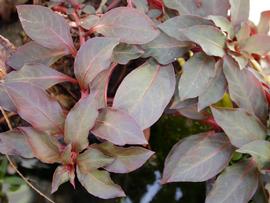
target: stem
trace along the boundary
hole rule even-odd
[[[40,195],[50,202],[52,203],[56,203],[52,200],[38,189],[19,171],[16,166],[11,159],[9,155],[5,154],[7,155],[5,155],[7,159],[9,162],[9,163],[14,169],[19,176],[26,182],[28,186],[38,193]],[[13,128],[9,119],[6,114],[6,113],[2,107],[0,107],[0,109],[3,115],[10,130],[14,129]]]
[[[75,10],[72,14],[72,15],[79,30],[80,45],[83,45],[85,42],[85,37],[84,37],[85,35],[83,30],[80,25],[80,20],[78,15],[76,11]]]
[[[127,0],[127,7],[132,8],[133,8],[132,0]]]

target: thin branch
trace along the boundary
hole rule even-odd
[[[28,186],[38,193],[40,195],[50,202],[52,203],[56,203],[52,200],[38,189],[19,171],[16,166],[11,159],[9,155],[5,155],[7,159],[8,160],[10,165],[13,167],[16,172],[28,185]],[[2,107],[0,107],[0,109],[3,115],[10,130],[14,129],[13,128],[9,119],[7,115],[6,114],[6,113]]]

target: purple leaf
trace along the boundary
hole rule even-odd
[[[4,109],[8,111],[15,112],[16,112],[16,108],[15,106],[9,97],[6,90],[3,86],[4,85],[0,83],[0,106]]]
[[[115,37],[120,39],[120,41],[129,44],[144,44],[149,42],[153,40],[159,33],[158,29],[156,29],[154,24],[148,16],[138,10],[133,8],[123,7],[119,7],[109,11],[102,16],[100,20],[94,28],[95,31],[102,34],[107,37]]]
[[[36,5],[18,5],[17,10],[18,14],[23,27],[28,36],[38,43],[45,47],[52,49],[61,50],[66,50],[66,53],[74,52],[75,49],[73,43],[70,32],[70,28],[63,17],[55,13],[48,8],[42,6]]]
[[[57,191],[60,185],[68,181],[69,181],[70,177],[69,178],[69,173],[64,166],[58,166],[55,171],[53,175],[52,184],[51,193],[53,193]]]
[[[147,142],[141,129],[134,119],[129,115],[126,112],[110,108],[106,108],[101,111],[96,123],[95,127],[92,129],[92,133],[96,136],[103,139],[107,140],[117,145],[136,144],[147,144]]]
[[[29,63],[41,63],[46,65],[50,65],[54,63],[56,61],[62,56],[66,55],[66,51],[62,50],[54,50],[46,48],[33,41],[31,41],[18,48],[15,53],[13,53],[9,59],[8,58],[7,64],[16,70],[18,70],[22,68],[24,64]]]
[[[191,27],[184,30],[184,35],[191,41],[196,43],[201,46],[205,53],[212,56],[216,56],[223,57],[225,53],[224,49],[225,47],[226,37],[222,31],[215,27],[206,25],[198,25]]]
[[[96,38],[89,39],[80,49],[75,59],[74,69],[76,78],[77,78],[82,89],[86,89],[91,81],[102,71],[109,68],[110,64],[112,60],[112,55],[114,47],[119,43],[117,39],[113,38],[99,37],[94,37]]]
[[[214,185],[212,190],[208,194],[205,202],[208,203],[247,203],[252,197],[255,193],[257,189],[258,183],[258,173],[254,164],[252,160],[246,162],[241,162],[228,167],[226,169],[217,179]]]
[[[177,16],[169,19],[163,23],[158,25],[159,28],[165,33],[171,37],[181,41],[187,41],[188,39],[184,34],[185,29],[186,29],[193,26],[200,25],[214,25],[211,21],[204,18],[199,17],[199,16],[184,15],[182,16]]]
[[[36,86],[25,83],[4,83],[4,86],[10,98],[16,107],[17,108],[17,112],[22,118],[28,122],[34,127],[38,129],[43,131],[47,130],[53,132],[63,132],[64,118],[63,112],[59,103],[48,96],[45,91],[41,89]]]
[[[229,141],[223,133],[216,133],[212,130],[211,132],[203,133],[191,136],[186,138],[175,145],[167,157],[165,163],[165,168],[163,174],[162,182],[164,183],[181,181],[196,182],[200,182],[205,181],[215,176],[225,168],[228,164],[230,160],[232,153],[232,147]]]
[[[17,155],[21,156],[25,158],[33,158],[34,156],[32,152],[32,150],[25,136],[20,130],[16,129],[14,130],[8,131],[0,133],[0,153],[10,155]]]
[[[223,129],[233,145],[237,147],[241,147],[246,144],[253,141],[258,140],[263,140],[266,136],[266,129],[256,117],[251,115],[242,109],[221,109],[211,108],[214,118],[218,125]]]
[[[108,171],[115,173],[128,173],[133,171],[141,167],[154,153],[154,152],[141,147],[127,147],[129,148],[119,147],[114,145],[108,142],[104,142],[106,143],[92,145],[94,146],[93,147],[98,149],[102,151],[105,154],[114,158],[113,162],[106,166],[105,169]]]
[[[181,100],[189,99],[190,98],[194,98],[201,95],[206,91],[215,75],[215,59],[203,53],[197,53],[189,60],[184,64],[183,69],[183,73],[180,78],[180,80],[178,86],[179,95]]]
[[[141,57],[144,52],[143,50],[138,48],[136,45],[133,45],[121,43],[119,45],[114,48],[113,53],[113,61],[119,64],[125,65],[131,60],[137,59],[137,58]]]
[[[198,110],[200,111],[208,106],[217,102],[223,97],[227,87],[227,83],[223,72],[223,64],[221,60],[219,60],[215,65],[215,75],[213,79],[211,81],[209,85],[205,90],[203,94],[199,95]]]
[[[124,78],[117,91],[113,103],[113,107],[117,109],[122,109],[128,112],[137,122],[140,125],[141,129],[145,129],[149,127],[157,121],[170,101],[173,95],[175,88],[175,76],[174,69],[172,65],[162,66],[158,64],[153,60],[150,59],[138,68],[134,70]]]
[[[91,173],[91,171],[96,170],[107,165],[111,164],[114,160],[114,158],[106,155],[99,150],[91,147],[78,156],[77,161],[78,166],[82,172],[87,173]]]
[[[240,48],[241,50],[251,54],[265,55],[266,54],[270,51],[270,36],[262,34],[258,34],[250,37],[246,40],[241,42],[240,44]]]
[[[36,158],[45,163],[50,163],[48,164],[55,163],[61,163],[60,145],[55,137],[52,136],[44,132],[38,131],[33,128],[29,127],[20,127],[20,131],[21,129],[25,134],[30,145],[33,153]]]
[[[230,11],[231,15],[231,21],[236,27],[240,27],[241,23],[248,21],[249,16],[250,4],[250,0],[229,0],[230,2],[231,7]]]
[[[91,171],[91,173],[84,173],[79,169],[81,168],[77,167],[77,176],[80,182],[90,194],[103,199],[108,199],[117,197],[121,197],[125,196],[125,194],[119,185],[116,184],[112,181],[108,172],[99,170]]]
[[[65,130],[64,137],[66,144],[71,143],[73,148],[74,149],[78,152],[82,151],[84,149],[88,146],[88,137],[89,131],[95,124],[96,119],[98,115],[98,104],[95,98],[95,94],[90,94],[90,95],[86,97],[79,100],[75,105],[69,112],[66,119],[65,124]]]
[[[100,18],[98,16],[94,15],[90,15],[85,18],[81,20],[81,25],[84,29],[89,30],[95,26],[98,22]]]
[[[47,65],[39,64],[25,64],[20,70],[11,72],[6,76],[5,81],[6,82],[10,83],[17,82],[29,83],[37,86],[43,89],[47,89],[52,86],[58,83],[66,82],[67,81],[73,82],[76,81],[72,78],[53,69],[46,66]]]
[[[226,78],[228,82],[229,93],[232,100],[240,107],[246,109],[250,113],[254,114],[264,122],[268,115],[268,106],[265,94],[261,84],[259,80],[247,69],[240,70],[238,65],[231,57],[227,56],[224,59],[224,66],[223,70]]]

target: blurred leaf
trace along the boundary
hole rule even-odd
[[[94,15],[90,15],[85,18],[81,20],[81,25],[84,29],[89,30],[95,26],[99,20],[100,18],[98,16]]]
[[[257,27],[258,33],[263,34],[268,34],[270,28],[269,25],[270,27],[269,21],[270,23],[270,11],[263,11],[261,14],[260,20],[258,25]]]
[[[121,43],[115,47],[113,51],[113,61],[119,64],[125,65],[128,64],[129,61],[141,57],[144,52],[143,50],[138,48],[138,47],[134,45],[124,44],[125,43]]]
[[[230,2],[231,7],[230,11],[231,17],[231,21],[236,27],[240,27],[241,23],[246,22],[248,20],[249,16],[250,4],[250,0],[229,0]]]
[[[261,34],[257,34],[250,37],[245,41],[244,40],[241,44],[240,42],[240,49],[243,51],[247,52],[251,54],[265,55],[266,54],[270,51],[270,36]]]
[[[64,166],[58,166],[55,171],[53,175],[52,184],[51,193],[53,193],[57,191],[60,185],[61,185],[66,182],[70,179],[69,174],[69,173]]]
[[[234,31],[233,27],[231,23],[227,18],[222,16],[217,16],[211,15],[207,17],[209,19],[213,21],[215,25],[221,29],[222,31],[227,33],[229,38],[232,39],[234,38]]]

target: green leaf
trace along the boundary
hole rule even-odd
[[[225,53],[224,49],[225,47],[226,37],[219,29],[212,26],[204,25],[198,25],[185,29],[184,34],[189,40],[196,43],[201,46],[201,47],[205,52],[207,54],[212,56],[216,56],[223,57]]]
[[[247,162],[241,162],[228,167],[225,170],[216,180],[212,189],[208,194],[205,202],[208,203],[247,203],[252,197],[255,193],[257,189],[258,185],[258,174],[255,165],[251,160]]]
[[[178,88],[180,99],[181,100],[189,99],[190,98],[194,98],[203,94],[207,89],[211,82],[211,81],[215,76],[215,59],[203,53],[196,53],[191,59],[187,61],[183,67],[183,73],[180,78],[179,85],[178,83]]]
[[[266,129],[256,117],[248,113],[243,109],[229,109],[223,108],[225,109],[217,108],[211,108],[214,118],[218,125],[223,129],[233,145],[237,147],[241,147],[244,145],[256,140],[263,140],[266,136]]]
[[[119,185],[116,184],[112,181],[108,172],[99,170],[91,171],[91,173],[84,173],[79,169],[81,168],[77,167],[77,176],[80,182],[90,194],[103,199],[109,199],[117,197],[122,197],[126,195]]]
[[[200,182],[205,181],[215,176],[225,168],[228,164],[230,160],[232,153],[233,148],[229,141],[223,133],[217,133],[210,131],[211,132],[203,133],[199,134],[190,136],[179,142],[174,146],[166,158],[162,181],[163,183],[183,181],[194,182]]]
[[[234,31],[233,27],[231,23],[227,18],[222,16],[217,16],[211,15],[206,18],[209,19],[213,21],[216,26],[220,28],[223,32],[226,32],[229,38],[232,39],[234,38]]]
[[[65,126],[64,139],[67,144],[71,143],[74,149],[78,152],[82,151],[84,149],[88,146],[88,135],[90,130],[94,127],[96,120],[98,116],[98,104],[97,102],[94,94],[91,94],[86,97],[79,100],[75,105],[69,112],[66,119],[65,124]]]
[[[151,151],[141,147],[126,147],[128,148],[120,147],[116,146],[108,142],[105,142],[101,144],[96,144],[92,146],[102,151],[105,154],[114,158],[113,162],[106,166],[105,169],[108,171],[115,173],[128,173],[133,171],[141,167],[141,166],[155,153]]]

